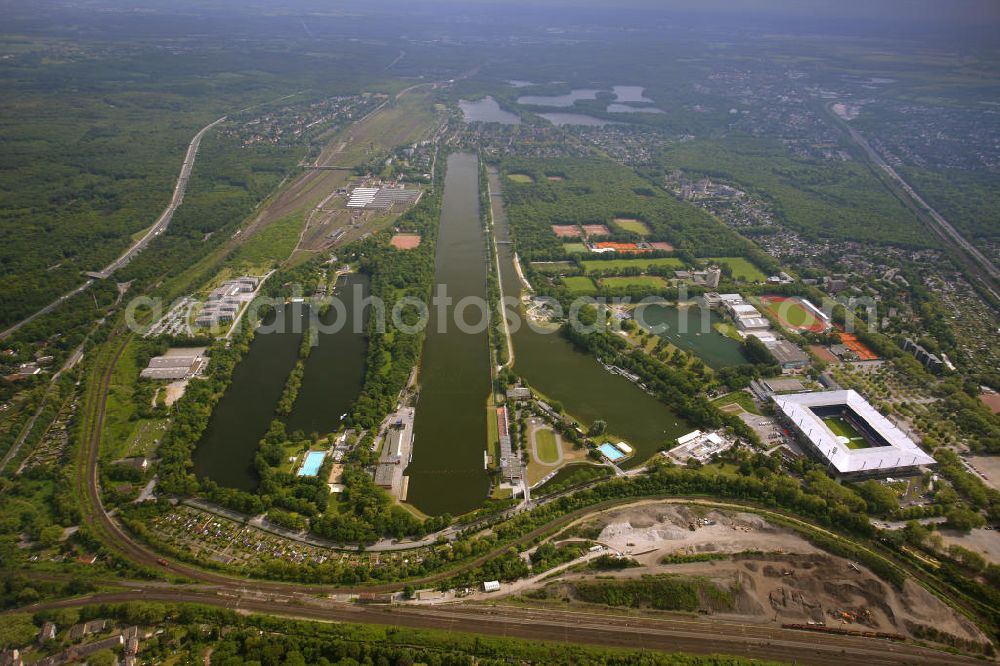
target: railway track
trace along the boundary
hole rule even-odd
[[[867,666],[929,666],[947,663],[958,666],[981,664],[982,660],[939,652],[928,648],[888,640],[813,633],[803,631],[681,615],[666,617],[629,617],[559,609],[493,605],[432,606],[404,607],[380,605],[339,604],[320,599],[304,599],[271,595],[247,590],[242,595],[230,590],[216,591],[155,588],[103,593],[90,596],[36,604],[17,611],[28,612],[102,604],[137,602],[192,603],[238,611],[299,619],[381,625],[547,641],[566,642],[632,649],[708,654],[740,654],[748,657],[829,666],[860,664]]]

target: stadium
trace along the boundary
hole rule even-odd
[[[921,449],[915,442],[870,405],[860,394],[852,390],[834,391],[775,396],[774,400],[779,417],[810,453],[824,462],[839,476],[852,479],[896,475],[901,476],[918,472],[919,466],[934,464],[935,460]]]

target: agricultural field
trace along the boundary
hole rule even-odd
[[[604,286],[614,288],[641,287],[654,288],[666,288],[669,284],[664,278],[657,276],[652,276],[645,275],[641,276],[622,276],[601,278],[598,282],[600,286]]]
[[[598,292],[594,284],[590,278],[582,276],[562,277],[562,282],[570,295],[592,295]]]
[[[612,271],[620,271],[628,269],[648,270],[653,267],[680,270],[685,267],[684,261],[670,257],[662,258],[637,258],[602,260],[591,260],[582,262],[586,273]]]
[[[760,269],[747,259],[743,257],[712,257],[705,260],[728,265],[732,272],[733,278],[748,282],[762,282],[766,281],[767,277]]]

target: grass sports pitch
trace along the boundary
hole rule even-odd
[[[848,448],[853,449],[862,449],[871,447],[870,442],[852,425],[845,418],[838,416],[827,417],[822,419],[824,423],[831,431],[834,435],[845,437],[850,441],[847,444]]]
[[[603,278],[599,280],[599,285],[610,287],[621,287],[623,288],[632,286],[658,288],[665,288],[669,285],[663,277],[643,275],[645,276],[627,276]]]
[[[590,278],[581,276],[563,277],[562,281],[570,295],[591,295],[598,292],[593,282]]]

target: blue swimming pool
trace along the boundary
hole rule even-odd
[[[299,476],[316,476],[326,456],[326,452],[318,451],[308,451],[301,467],[296,474]]]
[[[607,458],[611,461],[614,462],[625,457],[625,454],[620,451],[620,450],[610,443],[604,443],[599,447],[599,451]]]

